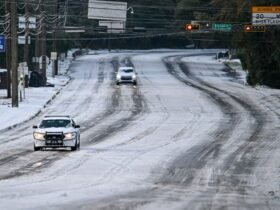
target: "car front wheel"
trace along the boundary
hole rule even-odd
[[[71,151],[76,151],[78,147],[77,141],[76,139],[75,146],[71,147]]]
[[[78,151],[80,148],[80,139],[79,142],[77,146]]]
[[[40,151],[42,149],[40,147],[36,147],[34,143],[34,151]]]
[[[76,151],[77,149],[77,145],[73,146],[75,147],[71,147],[71,151]]]

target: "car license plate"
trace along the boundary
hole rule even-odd
[[[49,140],[48,139],[47,144],[53,145],[57,145],[58,143],[58,141],[56,140]]]

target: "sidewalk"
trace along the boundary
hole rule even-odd
[[[7,90],[0,90],[0,131],[10,129],[33,118],[40,113],[43,108],[52,100],[53,100],[63,87],[68,83],[70,79],[67,75],[67,72],[73,58],[69,57],[59,64],[60,70],[60,75],[54,76],[56,77],[51,77],[52,65],[49,65],[47,72],[47,82],[56,85],[53,87],[38,87],[40,88],[31,87],[25,88],[25,97],[22,102],[19,102],[19,107],[11,108],[11,99],[3,98],[7,96]]]

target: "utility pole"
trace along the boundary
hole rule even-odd
[[[56,0],[57,8],[56,6],[56,11],[57,15],[56,18],[56,22],[53,34],[53,41],[52,50],[53,52],[57,52],[57,56],[58,54],[57,45],[56,39],[57,35],[57,31],[59,19],[59,14],[60,0]],[[54,59],[53,62],[53,76],[56,75],[58,75],[58,55],[55,61]]]
[[[39,30],[37,35],[36,33],[35,48],[35,71],[39,73],[40,73],[39,59],[41,50],[40,51],[41,47],[41,30],[40,28],[40,32]],[[39,21],[40,26],[39,27],[41,28],[41,19]]]
[[[12,81],[12,107],[18,107],[19,103],[18,98],[18,57],[17,40],[17,1],[11,1],[10,3],[11,19],[10,23],[11,37],[11,61]]]
[[[46,73],[46,66],[47,68],[46,61],[46,30],[45,17],[45,13],[43,4],[43,0],[42,0],[42,4],[40,4],[40,11],[42,15],[42,32],[41,41],[42,47],[41,47],[42,67],[42,85],[45,86],[46,86],[46,80],[47,82]]]
[[[8,30],[6,30],[6,60],[7,78],[7,98],[11,98],[11,38],[10,29]],[[5,22],[8,23],[8,27],[10,27],[10,20],[11,16],[10,5],[9,0],[6,0],[5,3],[5,11],[6,17]]]
[[[29,66],[29,12],[28,5],[29,7],[28,0],[25,0],[25,38],[24,55],[24,60],[27,64],[28,68]]]

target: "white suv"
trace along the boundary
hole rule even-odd
[[[70,147],[72,151],[76,150],[80,148],[80,132],[79,130],[80,126],[75,124],[74,120],[69,116],[45,116],[38,126],[37,125],[33,126],[34,131],[33,134],[34,151],[42,150],[40,149],[45,148],[61,148]]]
[[[136,74],[133,67],[120,67],[118,70],[117,74],[116,75],[116,84],[119,85],[121,83],[133,83],[133,85],[137,85]]]

